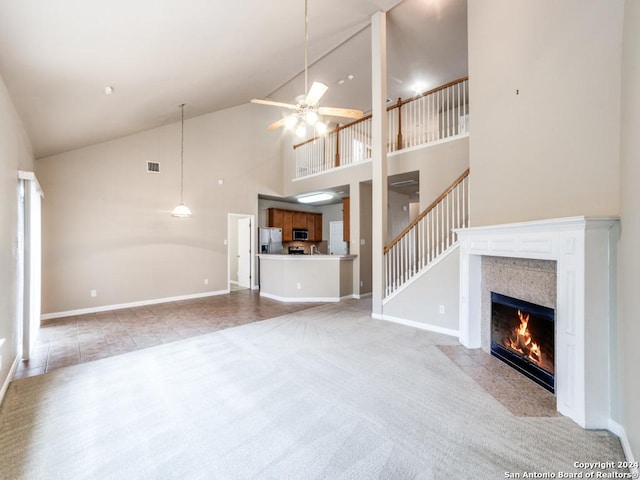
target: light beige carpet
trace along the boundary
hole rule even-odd
[[[624,459],[618,439],[607,432],[585,431],[566,418],[516,418],[444,355],[435,345],[456,343],[456,339],[370,319],[367,302],[347,301],[97,361],[13,382],[0,409],[0,478],[9,479],[439,479],[459,478],[492,479],[505,478],[505,472],[575,472],[574,462],[604,462]]]

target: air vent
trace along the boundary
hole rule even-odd
[[[400,187],[416,185],[418,185],[418,182],[412,179],[408,179],[410,180],[403,180],[390,183],[391,186]]]
[[[147,164],[147,172],[158,173],[160,172],[160,165],[158,162],[154,162],[148,161]]]

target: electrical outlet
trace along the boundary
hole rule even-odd
[[[361,279],[360,283],[360,287],[363,287],[364,285],[364,283]]]
[[[204,281],[204,285],[208,285],[209,281],[208,278],[205,278]]]
[[[360,242],[361,245],[365,245],[366,243],[365,239],[361,239]]]
[[[97,297],[97,290],[94,289],[90,291],[90,296],[93,297]]]
[[[440,305],[439,308],[439,312],[440,314],[444,314],[445,312],[445,307],[444,305]]]
[[[296,285],[296,286],[299,291],[302,287],[301,283],[299,281]]]

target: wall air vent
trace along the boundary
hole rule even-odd
[[[403,180],[390,183],[391,186],[400,187],[416,185],[418,185],[418,182],[412,179],[408,179],[410,180]]]
[[[160,172],[160,164],[157,162],[155,162],[147,161],[147,172],[158,173]]]

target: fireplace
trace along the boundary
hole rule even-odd
[[[555,393],[554,371],[555,341],[555,329],[554,325],[555,313],[553,309],[547,307],[497,293],[491,291],[491,354],[498,358],[551,392]]]
[[[483,281],[482,261],[486,257],[516,258],[528,262],[542,260],[556,262],[555,300],[527,297],[530,274],[491,290],[555,308],[555,333],[554,378],[557,410],[585,428],[600,429],[611,429],[614,422],[610,417],[616,396],[609,395],[617,365],[616,352],[611,349],[611,337],[617,333],[614,303],[616,294],[615,267],[617,262],[616,249],[620,229],[618,217],[572,217],[501,225],[481,226],[456,230],[460,241],[460,342],[468,348],[485,348],[490,351],[490,325],[487,321],[485,337]],[[487,310],[490,310],[490,298],[486,298]],[[495,278],[502,277],[498,267]]]

